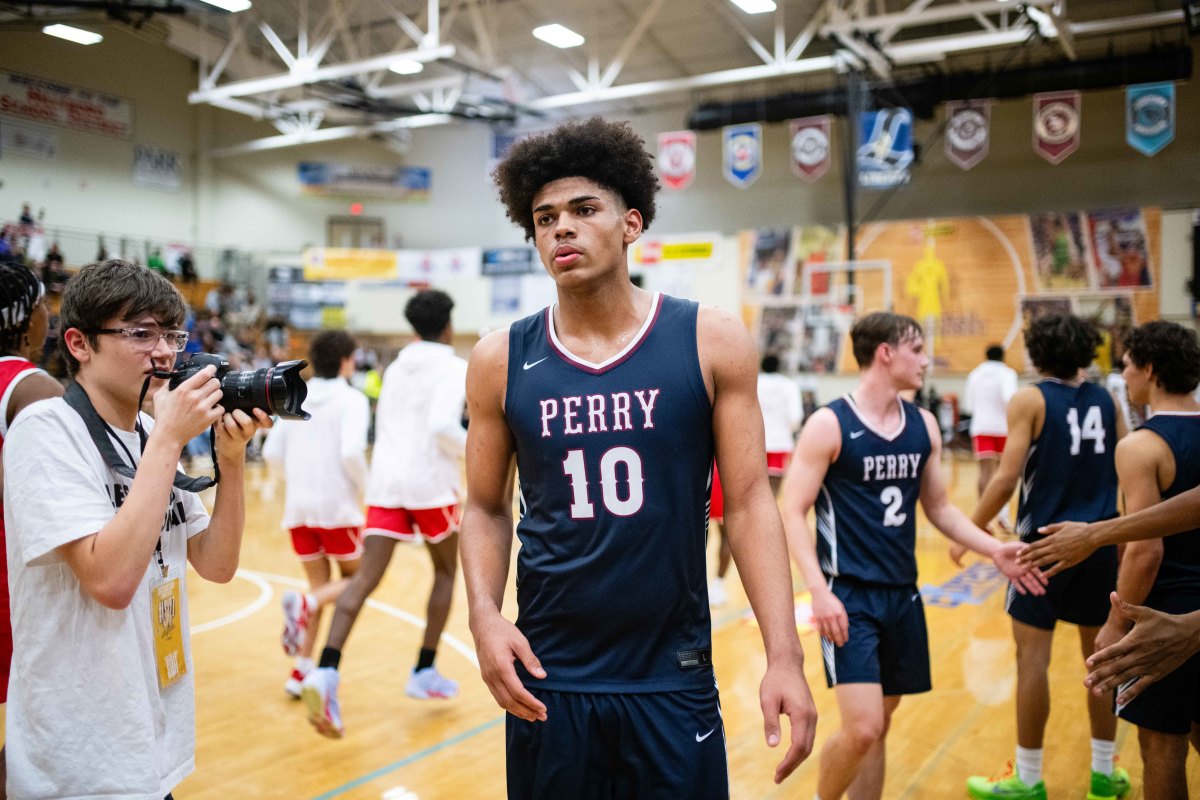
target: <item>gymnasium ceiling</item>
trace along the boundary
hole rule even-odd
[[[255,0],[248,10],[229,14],[197,0],[69,0],[37,3],[0,2],[0,32],[64,21],[100,32],[119,24],[196,60],[200,79],[188,99],[270,121],[280,133],[227,149],[240,152],[365,135],[395,137],[400,145],[410,128],[486,121],[522,129],[588,113],[625,114],[665,107],[685,110],[703,102],[732,101],[832,87],[845,69],[861,69],[873,80],[901,79],[937,71],[986,70],[1000,61],[1008,66],[1137,54],[1188,44],[1180,0],[776,0],[776,10],[751,16],[726,0]],[[562,24],[586,38],[583,45],[562,50],[532,37],[532,28],[551,23]],[[423,62],[420,74],[396,75],[387,66],[399,60]]]

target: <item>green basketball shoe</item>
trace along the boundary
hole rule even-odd
[[[1039,781],[1032,786],[1025,784],[1015,773],[1013,764],[1009,761],[1007,773],[999,778],[988,778],[981,776],[970,776],[967,781],[967,791],[969,796],[975,800],[1046,800],[1047,796],[1044,781]]]
[[[1130,781],[1128,773],[1124,768],[1117,766],[1109,776],[1096,771],[1091,771],[1090,789],[1087,795],[1087,800],[1115,800],[1130,792]]]

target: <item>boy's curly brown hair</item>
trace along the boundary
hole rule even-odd
[[[532,206],[533,198],[544,185],[561,178],[581,177],[595,182],[620,197],[627,209],[636,209],[641,213],[645,230],[655,218],[655,195],[660,187],[651,155],[646,151],[644,141],[627,122],[609,122],[597,116],[583,122],[566,123],[545,134],[530,137],[516,143],[492,174],[508,217],[524,229],[527,241],[533,241],[535,234]]]

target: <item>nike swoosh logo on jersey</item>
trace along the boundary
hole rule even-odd
[[[525,362],[523,366],[524,370],[528,370],[548,359],[548,357],[545,357],[533,363]]]
[[[865,433],[865,429],[850,433],[850,439],[857,439]]]
[[[708,732],[703,735],[696,733],[695,738],[697,743],[702,742],[710,736],[715,730],[715,727]]]

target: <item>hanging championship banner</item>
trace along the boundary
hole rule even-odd
[[[697,137],[693,131],[679,131],[658,134],[657,170],[666,188],[680,190],[690,185],[695,175]]]
[[[860,188],[883,189],[901,185],[910,181],[909,169],[914,157],[912,143],[912,115],[910,110],[903,108],[892,108],[876,111],[859,113],[860,144],[857,155]]]
[[[1153,156],[1174,139],[1175,131],[1175,88],[1172,82],[1128,86],[1126,98],[1126,140],[1131,147],[1146,156]]]
[[[1033,142],[1035,151],[1052,164],[1058,164],[1074,152],[1080,144],[1081,112],[1081,95],[1079,91],[1065,91],[1034,94],[1034,107]]]
[[[830,141],[831,123],[831,115],[823,115],[789,120],[791,161],[793,172],[804,181],[812,183],[820,179],[827,171],[831,162],[831,145]]]
[[[974,100],[972,101],[948,101],[946,107],[945,155],[950,161],[964,170],[969,170],[982,161],[989,152],[991,100]]]
[[[761,126],[758,122],[741,125],[723,127],[724,174],[727,180],[735,186],[744,189],[750,186],[761,175],[762,157],[762,137]]]

